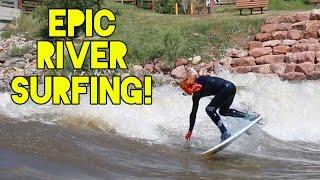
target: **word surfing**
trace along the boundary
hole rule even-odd
[[[78,105],[80,102],[80,95],[90,93],[90,104],[95,105],[99,104],[103,105],[107,104],[107,98],[109,98],[112,104],[117,105],[121,104],[121,100],[126,103],[132,105],[152,105],[152,80],[151,76],[145,76],[142,81],[138,78],[134,76],[129,76],[121,80],[120,76],[112,76],[111,81],[105,76],[73,76],[69,79],[63,76],[44,76],[43,91],[42,93],[39,87],[40,83],[39,77],[35,76],[28,77],[18,76],[11,81],[11,88],[14,93],[11,96],[12,101],[17,104],[25,104],[29,99],[38,104],[45,104],[52,100],[52,104],[57,105],[61,104],[72,105]],[[37,69],[63,70],[66,64],[71,64],[74,69],[83,69],[84,64],[89,64],[89,68],[93,70],[110,69],[127,69],[128,67],[124,59],[127,52],[127,47],[125,43],[121,41],[93,40],[84,40],[79,47],[70,40],[50,42],[50,41],[39,40],[37,43]],[[86,37],[92,37],[94,33],[102,37],[108,37],[112,35],[116,29],[114,13],[107,9],[103,9],[94,14],[92,10],[88,9],[84,12],[77,9],[49,9],[49,37],[75,37],[75,28],[85,25],[86,28],[85,33]],[[108,20],[106,27],[103,27],[103,19]],[[87,57],[90,57],[89,61]]]

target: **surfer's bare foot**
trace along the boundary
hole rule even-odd
[[[230,137],[231,137],[231,134],[227,131],[225,131],[225,132],[221,134],[221,138],[220,143],[221,143]]]

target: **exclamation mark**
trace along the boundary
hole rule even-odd
[[[151,105],[152,103],[152,77],[150,76],[145,76],[144,79],[144,104],[147,105]]]

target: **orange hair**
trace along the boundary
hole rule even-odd
[[[187,94],[191,95],[193,92],[192,86],[194,85],[196,77],[194,76],[190,76],[186,77],[180,84],[180,86]]]

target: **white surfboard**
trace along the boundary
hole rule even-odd
[[[237,139],[250,128],[259,121],[260,121],[262,117],[260,114],[258,117],[245,127],[221,143],[214,147],[210,149],[205,152],[202,153],[203,156],[208,156],[206,155],[214,154],[222,150],[232,143],[233,141]]]

